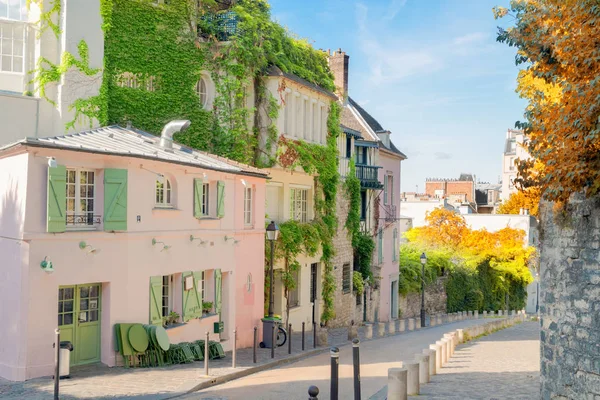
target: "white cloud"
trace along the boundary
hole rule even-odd
[[[388,6],[388,11],[383,19],[388,20],[393,20],[395,17],[405,5],[407,2],[407,0],[391,0]]]
[[[482,32],[475,32],[471,33],[458,37],[456,37],[453,41],[454,44],[458,46],[478,44],[484,41],[488,38],[489,34]]]

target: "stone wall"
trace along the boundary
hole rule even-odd
[[[541,225],[541,286],[540,290],[541,338],[541,399],[600,399],[600,197],[585,200],[582,195],[574,195],[571,200],[565,213],[553,213],[553,204],[543,203],[540,209]]]
[[[425,308],[427,314],[440,313],[446,313],[447,301],[447,297],[445,289],[445,282],[447,278],[441,276],[434,284],[425,286]],[[401,311],[401,318],[411,318],[420,316],[421,302],[421,292],[417,293],[410,293],[405,296],[399,296],[399,307]]]

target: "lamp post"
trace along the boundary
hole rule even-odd
[[[271,318],[273,317],[274,300],[274,270],[273,266],[274,260],[274,244],[278,237],[279,231],[278,226],[272,220],[271,223],[267,226],[266,230],[266,234],[267,238],[270,242],[270,247],[271,251],[270,258],[270,269],[269,273],[270,285],[269,304],[268,313],[268,317]]]
[[[421,319],[421,328],[425,327],[426,322],[425,313],[425,292],[424,285],[425,265],[427,262],[427,258],[424,252],[420,257],[420,260],[422,265],[422,269],[421,290],[422,297],[421,302],[421,311],[420,315]]]

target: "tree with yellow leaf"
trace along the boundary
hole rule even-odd
[[[526,122],[518,122],[516,126],[523,129],[528,140],[527,150],[543,167],[543,174],[535,174],[533,161],[519,161],[519,182],[523,187],[538,186],[544,198],[549,200],[566,201],[572,193],[583,190],[589,196],[600,193],[600,53],[597,48],[600,35],[600,5],[597,0],[512,0],[509,9],[501,7],[494,8],[494,16],[499,19],[509,15],[514,18],[514,26],[507,29],[499,28],[497,40],[517,48],[516,64],[526,66],[519,74],[517,92],[529,102],[525,112]]]
[[[540,198],[541,196],[541,191],[539,187],[531,187],[511,194],[507,200],[501,203],[497,211],[500,214],[519,214],[521,209],[525,209],[529,210],[530,215],[538,216]]]

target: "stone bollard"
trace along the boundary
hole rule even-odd
[[[354,325],[350,325],[348,328],[348,340],[351,341],[356,338],[358,338],[358,326]]]
[[[406,329],[406,321],[405,319],[401,319],[399,322],[399,332],[404,332]]]
[[[479,319],[479,312],[480,311],[476,310],[474,312],[474,317],[475,319]]]
[[[445,360],[444,365],[445,365],[450,361],[451,353],[451,348],[450,350],[451,344],[451,340],[446,337],[445,337],[441,339],[443,343],[445,348]]]
[[[437,314],[436,319],[437,317],[437,325],[442,325],[443,323],[442,318],[440,314]]]
[[[435,369],[437,375],[438,371],[442,368],[442,346],[436,342],[436,343],[429,346],[430,350],[436,351],[435,352]]]
[[[328,332],[327,328],[317,328],[317,346],[328,346]]]
[[[409,318],[408,321],[408,329],[409,331],[413,331],[415,328],[415,319],[413,318]]]
[[[447,362],[447,343],[442,340],[436,342],[436,344],[440,345],[441,349],[441,361],[440,363],[441,367],[445,366]]]
[[[394,320],[390,320],[388,323],[388,332],[391,336],[392,335],[396,333],[396,321]]]
[[[430,327],[433,327],[437,325],[436,320],[437,320],[436,315],[432,315],[430,318]]]
[[[420,364],[417,362],[407,362],[402,364],[407,370],[407,395],[418,395],[420,391],[420,381],[419,372]]]
[[[416,318],[415,321],[415,329],[420,329],[421,327],[421,322],[420,318]]]
[[[445,335],[444,333],[444,340],[445,338],[448,342],[448,358],[451,358],[453,355],[454,350],[453,347],[453,339],[451,334],[450,333],[446,333]]]
[[[365,328],[364,333],[365,339],[372,339],[373,337],[373,325],[371,324],[365,324]]]
[[[389,368],[388,371],[387,400],[407,400],[408,392],[407,377],[407,372],[408,372],[406,368]]]
[[[424,349],[422,353],[428,356],[429,356],[429,375],[431,379],[431,376],[436,375],[436,350],[429,348],[430,349]]]
[[[460,344],[464,342],[464,334],[463,329],[457,329],[457,335],[458,343]]]
[[[415,361],[419,362],[419,383],[421,384],[425,384],[430,382],[429,371],[429,355],[422,354],[418,354],[415,358]]]
[[[385,323],[381,322],[378,322],[377,324],[377,328],[378,336],[381,337],[385,336],[385,332],[386,326],[385,328]]]
[[[503,314],[502,310],[498,310],[498,316],[502,316]]]
[[[487,312],[485,309],[483,312],[483,318],[486,318],[487,316]]]

